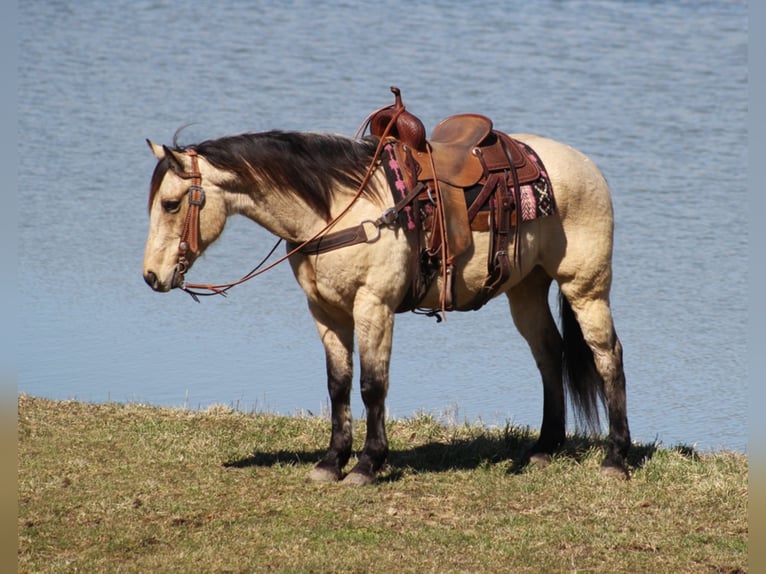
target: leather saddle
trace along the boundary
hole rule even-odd
[[[391,137],[404,143],[415,150],[426,151],[426,130],[421,120],[411,113],[407,111],[402,102],[400,90],[392,85],[391,91],[395,96],[395,103],[373,112],[368,120],[370,133],[378,137]]]
[[[511,266],[507,256],[508,234],[515,221],[521,185],[537,180],[540,176],[539,167],[513,138],[494,129],[491,119],[479,114],[461,114],[448,117],[437,125],[428,140],[422,121],[404,108],[398,88],[392,87],[396,102],[373,113],[369,118],[370,133],[375,136],[393,138],[398,162],[402,166],[408,189],[423,188],[418,200],[428,211],[422,220],[427,242],[425,253],[433,260],[437,259],[444,278],[442,311],[462,307],[453,302],[451,277],[454,259],[467,251],[472,246],[472,231],[489,231],[491,236],[487,278],[481,293],[466,307],[476,309],[483,305],[509,276]],[[516,226],[514,257],[518,255],[518,226]],[[487,212],[489,217],[477,218],[479,212]]]
[[[540,177],[538,165],[529,159],[516,141],[506,134],[493,130],[492,121],[485,116],[477,114],[460,114],[448,117],[435,127],[429,140],[430,152],[415,150],[413,156],[419,167],[418,181],[429,182],[438,182],[446,210],[447,240],[452,256],[456,257],[465,252],[472,244],[472,230],[487,230],[485,217],[474,222],[479,211],[487,211],[488,194],[476,196],[471,202],[469,190],[488,181],[490,174],[516,172],[517,186],[534,181]]]
[[[505,134],[493,130],[492,120],[482,115],[476,114],[461,114],[448,117],[436,126],[429,141],[433,158],[433,170],[425,159],[423,151],[417,151],[415,155],[422,169],[418,179],[422,180],[437,179],[456,187],[468,188],[476,184],[489,173],[510,169],[512,164],[517,171],[520,183],[526,183],[536,180],[540,175],[537,165],[529,160],[516,141]]]

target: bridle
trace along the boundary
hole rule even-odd
[[[174,274],[179,283],[178,287],[197,301],[199,296],[218,295],[225,295],[228,289],[253,277],[260,268],[272,255],[283,239],[279,239],[266,256],[251,272],[238,281],[221,285],[193,284],[188,284],[183,280],[191,265],[188,256],[189,252],[196,257],[200,252],[200,211],[204,206],[206,197],[202,182],[202,177],[199,169],[198,152],[193,149],[187,149],[183,151],[191,160],[191,170],[187,172],[173,171],[179,178],[191,180],[187,193],[189,203],[180,237]],[[198,292],[192,289],[207,289],[209,293]],[[269,268],[287,258],[286,257],[274,263]]]
[[[286,254],[265,267],[262,267],[271,256],[281,242],[281,237],[265,257],[254,269],[237,281],[223,284],[189,284],[184,281],[184,275],[192,265],[186,256],[190,253],[196,257],[200,252],[199,244],[200,228],[200,211],[205,203],[205,194],[202,184],[202,177],[199,170],[198,153],[193,148],[182,151],[191,158],[191,172],[175,172],[180,177],[191,181],[187,192],[189,204],[179,242],[177,262],[175,268],[175,276],[180,278],[179,287],[197,301],[199,296],[225,295],[230,288],[245,282],[269,270],[295,254],[314,244],[320,236],[330,239],[332,244],[338,247],[341,243],[333,241],[346,235],[348,230],[327,234],[330,229],[346,214],[361,195],[375,171],[386,138],[398,116],[403,112],[404,108],[396,110],[381,136],[373,157],[355,195],[343,211],[312,237],[299,244],[290,243]],[[390,224],[393,216],[390,209],[376,221],[366,220],[353,229],[353,239],[341,239],[342,245],[349,245],[359,242],[371,242],[364,232],[364,225],[370,223],[378,227]],[[207,293],[197,291],[200,289],[208,291]]]
[[[187,192],[189,204],[179,242],[178,253],[178,258],[176,266],[176,273],[183,277],[191,265],[186,255],[190,252],[195,256],[199,255],[200,212],[205,202],[205,194],[202,184],[198,161],[198,153],[194,149],[190,149],[185,152],[191,158],[191,171],[178,173],[179,177],[192,180]]]

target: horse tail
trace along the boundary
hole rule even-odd
[[[574,409],[578,426],[597,432],[600,428],[599,405],[605,405],[605,395],[604,382],[596,369],[593,352],[584,339],[581,327],[573,311],[569,302],[563,294],[559,293],[559,305],[563,342],[562,369],[566,391]]]

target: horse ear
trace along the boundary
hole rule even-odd
[[[165,152],[163,146],[156,144],[148,139],[145,139],[148,145],[156,159],[161,160],[165,157]]]
[[[159,160],[167,159],[171,170],[179,173],[183,173],[189,170],[187,164],[189,161],[188,155],[175,151],[164,145],[156,144],[147,139],[147,143],[155,157]]]
[[[177,173],[184,173],[190,171],[190,163],[189,156],[183,153],[169,149],[169,147],[162,145],[163,155],[169,162],[170,169]]]

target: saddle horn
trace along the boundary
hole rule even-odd
[[[421,120],[406,110],[401,98],[401,92],[397,87],[391,86],[391,91],[395,96],[395,103],[376,112],[370,120],[370,133],[378,137],[382,136],[390,122],[394,120],[394,124],[389,131],[389,135],[419,151],[426,151],[426,130]]]

